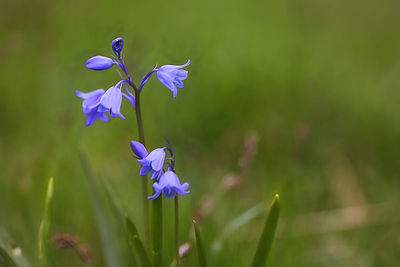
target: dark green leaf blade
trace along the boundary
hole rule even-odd
[[[198,258],[199,266],[202,267],[206,267],[207,265],[206,261],[205,250],[203,245],[201,236],[199,228],[195,220],[193,220],[193,222],[195,233],[197,250],[198,254]]]
[[[46,197],[45,201],[44,214],[40,225],[39,232],[39,259],[44,262],[43,263],[44,266],[53,266],[53,264],[49,250],[49,234],[51,210],[51,203],[53,195],[53,178],[50,178],[48,183]]]
[[[17,267],[17,265],[9,254],[0,246],[0,266],[9,267]]]
[[[151,264],[150,259],[141,240],[139,238],[137,229],[135,225],[128,215],[125,216],[126,222],[126,230],[128,235],[129,241],[129,243],[134,253],[135,257],[139,259],[142,267],[151,267]]]
[[[279,196],[277,193],[272,201],[269,213],[267,217],[262,235],[258,243],[257,249],[251,266],[254,267],[260,267],[265,266],[268,256],[274,237],[276,229],[278,222],[280,210],[280,203]]]

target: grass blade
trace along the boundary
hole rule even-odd
[[[266,220],[263,232],[258,244],[256,252],[251,267],[260,267],[265,266],[269,252],[270,251],[276,229],[278,222],[280,210],[280,203],[279,196],[280,195],[276,194],[271,204],[270,210]]]
[[[9,267],[17,267],[17,265],[9,254],[0,246],[0,266]]]
[[[39,259],[44,262],[43,265],[46,266],[53,266],[53,264],[52,260],[50,256],[49,247],[49,235],[51,206],[51,202],[53,194],[53,178],[50,178],[48,184],[45,202],[44,214],[40,225],[39,232]]]
[[[126,224],[126,230],[128,234],[129,242],[136,258],[140,259],[141,266],[146,267],[151,267],[151,264],[150,259],[143,244],[138,235],[138,233],[137,229],[135,225],[128,215],[125,216]]]
[[[198,254],[198,258],[199,266],[201,267],[205,267],[207,266],[205,252],[202,242],[200,231],[196,221],[193,220],[193,222],[195,233],[197,250]]]
[[[153,265],[159,267],[163,266],[162,265],[162,224],[163,226],[162,219],[162,198],[160,195],[159,197],[153,200],[152,201],[152,211],[151,224],[152,246],[152,251]]]
[[[111,193],[110,189],[105,181],[94,175],[92,168],[85,154],[80,150],[80,158],[86,177],[91,195],[94,211],[96,216],[102,243],[106,264],[109,267],[121,267],[136,266],[134,257],[130,251],[129,245],[126,239],[126,234],[124,230],[124,223],[122,215],[116,204],[115,200]]]

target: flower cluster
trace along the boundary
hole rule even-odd
[[[151,172],[151,179],[156,179],[153,185],[155,191],[154,195],[147,197],[150,199],[156,199],[162,192],[164,197],[169,198],[175,197],[177,193],[180,194],[187,194],[191,192],[187,190],[190,184],[186,183],[181,184],[179,179],[175,172],[175,164],[174,155],[170,147],[164,147],[155,149],[149,153],[143,144],[139,142],[135,141],[131,141],[130,144],[132,150],[137,157],[139,162],[142,166],[140,170],[140,175],[145,175]],[[170,156],[171,157],[165,158],[166,154],[165,149],[169,152]],[[164,169],[164,165],[168,165],[165,171]]]
[[[125,119],[120,111],[123,98],[127,99],[135,109],[136,105],[135,95],[139,94],[143,87],[149,80],[153,73],[157,71],[157,77],[162,84],[164,84],[173,94],[174,99],[177,95],[177,88],[183,88],[183,80],[187,79],[188,71],[182,69],[190,64],[190,59],[183,65],[164,65],[159,68],[155,68],[145,75],[141,81],[140,86],[136,87],[129,74],[121,54],[124,44],[123,38],[119,37],[112,41],[111,46],[116,57],[94,56],[86,61],[86,67],[90,69],[99,71],[109,69],[115,65],[121,69],[126,76],[126,79],[121,79],[116,85],[112,86],[106,91],[103,89],[99,89],[86,93],[76,90],[76,95],[83,99],[82,106],[84,115],[87,113],[86,126],[90,126],[98,119],[104,121],[110,120],[108,114],[113,118],[119,117]],[[131,86],[134,90],[135,94],[131,93],[127,86]]]

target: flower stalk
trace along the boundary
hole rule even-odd
[[[150,251],[150,238],[149,215],[149,206],[147,198],[148,194],[148,188],[147,175],[143,175],[145,176],[142,176],[142,197],[143,213],[144,229],[145,233],[144,238],[145,246],[148,251]],[[136,110],[135,108],[136,114],[137,123],[139,138],[140,142],[144,145],[145,145],[145,140],[143,122],[141,113],[140,96],[140,92],[138,92],[135,88]]]

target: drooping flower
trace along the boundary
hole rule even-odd
[[[166,65],[162,66],[158,69],[157,70],[157,77],[166,87],[172,91],[174,99],[177,95],[177,88],[182,88],[184,87],[183,80],[187,79],[188,71],[182,69],[190,64],[190,60],[188,60],[186,64],[182,65]]]
[[[117,63],[113,61],[113,59],[103,56],[94,56],[86,61],[86,67],[93,70],[104,70],[112,67],[112,66]]]
[[[76,90],[76,95],[81,98],[84,99],[82,103],[82,107],[84,115],[85,114],[87,114],[86,125],[86,126],[90,126],[92,124],[98,119],[103,120],[101,121],[106,121],[110,120],[110,119],[104,111],[99,111],[100,101],[105,91],[102,89],[99,89],[86,93]]]
[[[132,150],[136,155],[139,159],[143,159],[143,158],[147,157],[148,153],[147,150],[143,144],[137,141],[132,140],[131,142],[130,140],[130,145]]]
[[[159,178],[162,173],[165,157],[165,150],[164,152],[165,147],[161,148],[158,148],[154,150],[149,154],[142,158],[138,159],[138,161],[142,166],[139,175],[145,175],[151,171],[152,173],[151,179],[158,178]],[[144,156],[146,151],[145,151],[141,148],[138,146],[136,146],[137,150],[135,153],[135,151],[136,150],[132,149],[135,154],[139,156],[139,157]],[[141,151],[139,154],[136,154],[137,151],[138,152]],[[132,147],[132,142],[131,145]]]
[[[125,119],[125,117],[120,113],[120,109],[122,101],[122,95],[121,88],[117,86],[120,85],[118,84],[115,86],[113,86],[108,89],[103,95],[100,100],[100,104],[99,109],[100,112],[104,112],[109,111],[112,118],[113,117],[114,118],[118,116],[123,119]]]
[[[124,41],[122,37],[119,37],[115,39],[112,42],[112,48],[115,54],[119,56],[121,51],[122,51],[124,45]]]
[[[160,178],[158,182],[153,183],[153,187],[155,191],[154,195],[148,197],[149,199],[153,199],[157,198],[162,192],[165,198],[172,198],[176,196],[176,193],[181,194],[187,194],[191,192],[187,190],[190,184],[186,183],[181,184],[181,183],[178,177],[173,171],[169,170],[167,170]]]

